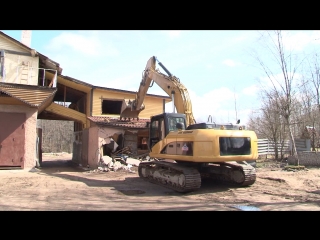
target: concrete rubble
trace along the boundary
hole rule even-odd
[[[131,173],[135,173],[135,171],[131,169],[134,166],[139,166],[140,160],[138,159],[132,158],[122,154],[117,156],[112,157],[106,156],[102,156],[99,162],[99,165],[97,169],[91,170],[89,171],[92,172],[104,172],[117,171],[121,169],[127,171]]]

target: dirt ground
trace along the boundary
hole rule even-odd
[[[64,211],[68,210],[75,211],[83,210],[98,211],[171,211],[175,210],[190,211],[320,211],[320,168],[311,168],[294,172],[290,171],[285,171],[276,164],[267,162],[264,167],[257,167],[257,179],[254,185],[243,188],[236,188],[209,180],[203,181],[200,189],[194,192],[181,194],[169,189],[147,182],[139,178],[136,167],[132,167],[128,170],[123,169],[107,172],[87,169],[74,165],[71,161],[71,154],[57,154],[55,155],[43,155],[43,165],[41,169],[23,170],[0,170],[0,210],[39,211],[45,210],[54,211]]]

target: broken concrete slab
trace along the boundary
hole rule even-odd
[[[140,162],[140,160],[128,157],[126,160],[126,163],[129,164],[133,165],[134,166],[139,166]]]
[[[102,158],[103,162],[107,165],[114,159],[106,155],[104,156],[102,156]]]
[[[117,171],[117,170],[122,168],[122,164],[120,162],[116,161],[113,166],[113,170],[116,171]]]

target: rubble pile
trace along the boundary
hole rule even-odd
[[[147,154],[136,156],[132,154],[129,147],[126,147],[122,149],[112,153],[111,156],[106,155],[102,156],[100,156],[100,159],[98,164],[98,168],[94,170],[89,171],[92,172],[106,172],[124,170],[132,173],[136,172],[130,168],[135,166],[138,167],[141,161],[145,159],[148,154]]]
[[[100,171],[106,172],[113,171],[117,171],[121,169],[130,172],[134,173],[135,171],[131,169],[134,166],[139,166],[140,160],[135,158],[129,157],[128,155],[120,153],[117,153],[111,157],[107,156],[102,156],[99,162],[99,166],[97,170]]]
[[[140,162],[139,160],[133,159],[134,160],[138,161],[138,163],[131,164],[129,160],[127,163],[128,157],[129,156],[123,155],[122,155],[114,157],[104,156],[100,159],[99,164],[98,171],[108,172],[111,171],[117,171],[121,169],[134,173],[136,171],[131,170],[132,166],[138,166]]]

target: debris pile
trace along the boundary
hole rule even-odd
[[[129,157],[128,155],[120,153],[117,153],[111,157],[107,156],[103,156],[100,158],[99,165],[97,170],[99,171],[106,172],[113,171],[117,171],[121,169],[125,170],[129,172],[134,173],[135,171],[131,169],[134,166],[139,166],[140,160],[135,158]]]
[[[93,170],[90,170],[90,172],[107,172],[114,171],[123,170],[127,171],[131,173],[135,173],[136,172],[130,168],[135,167],[133,166],[138,167],[141,161],[146,159],[149,160],[149,154],[137,155],[135,155],[131,152],[130,147],[125,147],[117,151],[113,152],[109,155],[100,155],[100,159],[98,163],[98,168]]]

